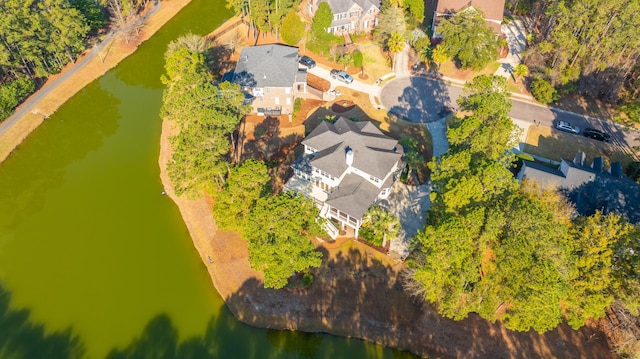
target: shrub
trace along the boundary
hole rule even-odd
[[[293,115],[294,120],[297,116],[301,108],[302,98],[296,98],[294,101],[293,114]]]
[[[294,10],[290,10],[284,18],[282,28],[281,34],[282,38],[287,44],[292,45],[296,45],[301,40],[304,35],[305,28],[305,24],[302,20]]]
[[[550,82],[541,77],[537,77],[532,80],[531,86],[531,92],[534,98],[538,101],[542,103],[547,104],[551,103],[555,101],[559,98],[556,89],[552,86]]]
[[[302,278],[302,283],[305,288],[309,288],[313,282],[314,276],[310,273],[305,273]]]
[[[33,81],[27,78],[21,78],[16,80],[9,82],[4,85],[0,85],[0,122],[12,114],[14,108],[35,90],[35,85]]]

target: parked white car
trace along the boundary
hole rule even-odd
[[[581,130],[576,126],[564,121],[560,121],[555,125],[556,129],[567,132],[578,134]]]

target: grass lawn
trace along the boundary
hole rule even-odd
[[[391,68],[387,58],[387,54],[382,51],[379,45],[371,40],[367,40],[356,44],[363,54],[363,65],[365,72],[368,76],[368,79],[363,81],[373,84],[380,77],[391,72]]]
[[[524,152],[558,161],[562,158],[573,159],[575,155],[578,151],[583,151],[587,156],[587,163],[590,163],[594,157],[602,157],[605,163],[605,169],[613,162],[620,161],[624,169],[632,160],[619,146],[594,140],[581,136],[558,131],[547,127],[530,126],[524,148]]]

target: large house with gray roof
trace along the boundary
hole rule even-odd
[[[597,210],[607,213],[614,212],[623,215],[632,223],[640,224],[640,185],[623,175],[622,167],[619,162],[615,162],[606,170],[603,159],[599,156],[593,159],[591,165],[586,165],[586,156],[584,152],[579,152],[573,160],[563,159],[558,168],[553,168],[546,165],[528,161],[523,161],[522,167],[517,176],[519,180],[527,179],[535,181],[545,189],[557,189],[567,197],[574,205],[578,213],[582,215],[591,215]]]
[[[357,238],[363,215],[376,200],[387,198],[393,185],[403,168],[403,150],[396,140],[385,135],[372,123],[367,121],[355,122],[340,116],[334,124],[324,121],[317,126],[302,142],[305,152],[293,163],[294,175],[285,186],[285,190],[293,190],[313,199],[321,210],[320,216],[334,221],[339,224],[341,231],[351,226]],[[337,234],[337,229],[324,227],[334,239]]]
[[[306,95],[306,71],[298,67],[298,48],[294,47],[276,44],[243,47],[235,68],[230,77],[231,82],[239,84],[252,106],[255,113],[269,115],[292,114],[295,98]]]
[[[381,0],[311,0],[309,6],[309,11],[312,16],[317,10],[320,3],[325,2],[331,7],[333,18],[331,25],[327,30],[329,33],[333,33],[339,35],[344,32],[349,33],[354,33],[358,31],[369,32],[378,25],[378,19],[380,12],[381,4]]]

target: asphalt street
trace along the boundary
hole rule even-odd
[[[380,99],[383,105],[391,112],[412,122],[425,124],[439,120],[448,112],[457,108],[457,99],[464,94],[462,86],[451,84],[441,81],[424,77],[405,77],[392,80],[386,84],[380,93]],[[573,124],[582,129],[589,127],[603,130],[612,135],[612,141],[621,145],[631,146],[640,144],[636,138],[640,136],[640,131],[634,130],[625,130],[620,126],[613,123],[562,110],[536,104],[514,98],[510,117],[533,124],[552,127],[559,121],[565,121]]]

